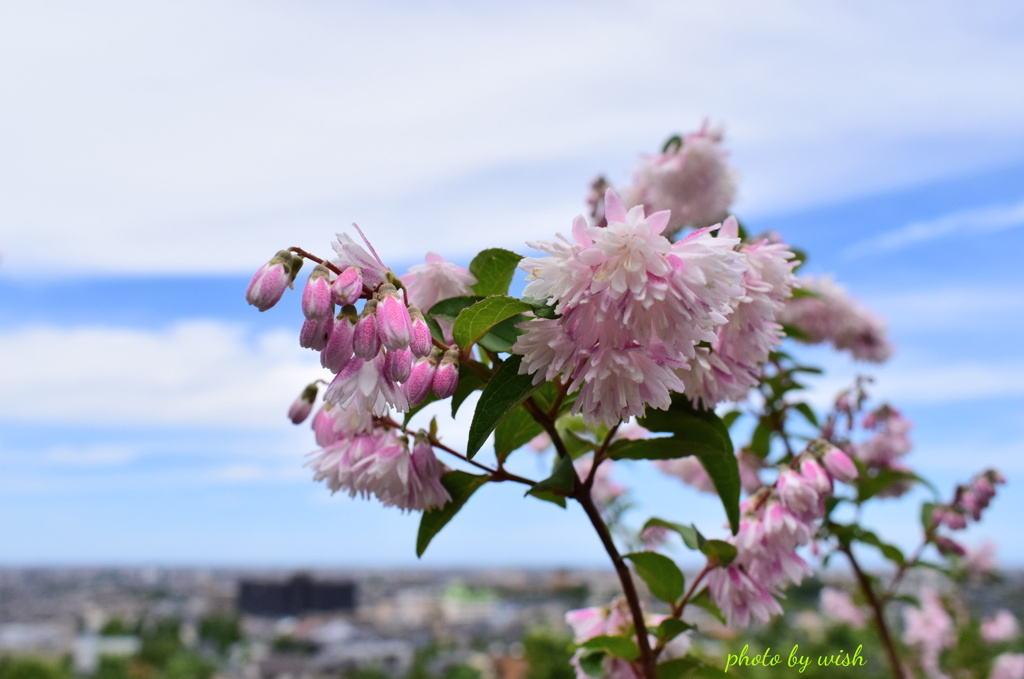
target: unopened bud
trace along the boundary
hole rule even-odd
[[[384,373],[387,379],[393,382],[405,382],[410,376],[412,365],[412,352],[408,349],[395,349],[386,351],[384,363]]]
[[[334,373],[338,373],[353,355],[353,340],[354,332],[352,320],[346,314],[341,314],[334,320],[330,336],[325,347],[321,353],[321,365]]]
[[[335,302],[340,305],[354,304],[361,297],[363,286],[362,276],[359,269],[354,267],[349,267],[344,270],[333,283],[331,287],[333,297]]]
[[[378,332],[380,334],[383,345],[388,349],[403,349],[409,347],[412,332],[411,327],[411,321],[408,309],[400,294],[392,284],[385,284],[380,288],[376,310]]]
[[[302,325],[299,338],[300,346],[318,351],[323,350],[326,346],[332,327],[332,319],[328,317],[324,319],[307,319]]]
[[[298,425],[307,419],[311,412],[318,392],[318,388],[316,383],[310,383],[303,391],[292,404],[288,412],[288,417],[294,424]]]
[[[433,383],[433,390],[436,396],[440,399],[449,398],[455,391],[458,384],[458,368],[459,356],[458,349],[449,349],[445,354],[440,364],[434,374]]]
[[[246,291],[246,299],[250,305],[256,306],[260,312],[265,311],[274,306],[281,298],[286,288],[291,286],[302,264],[302,258],[296,256],[286,250],[281,250],[267,263],[262,266],[253,277]]]
[[[945,536],[941,536],[937,538],[935,543],[938,550],[942,555],[947,556],[954,555],[959,556],[963,556],[967,553],[964,547],[957,542]]]
[[[822,463],[835,480],[848,483],[856,480],[858,473],[857,469],[855,465],[848,455],[838,448],[832,446],[822,457]]]
[[[316,266],[308,278],[303,291],[302,305],[303,311],[307,319],[322,319],[333,315],[333,300],[329,278],[330,272],[323,264]]]
[[[425,319],[419,309],[414,306],[410,306],[409,311],[411,323],[411,331],[410,348],[414,356],[421,357],[429,355],[433,347],[430,329]]]
[[[435,364],[431,358],[422,358],[412,366],[409,378],[403,383],[402,388],[409,403],[410,407],[415,407],[424,401],[428,395],[432,387],[435,370]]]
[[[381,342],[378,334],[375,313],[377,302],[369,299],[364,307],[363,311],[354,328],[353,345],[355,355],[366,360],[371,360],[380,352]]]

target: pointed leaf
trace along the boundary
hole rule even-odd
[[[688,548],[696,551],[700,551],[706,541],[704,537],[694,525],[686,525],[670,522],[656,517],[648,520],[644,525],[644,529],[653,526],[661,527],[677,532],[682,538],[684,543]]]
[[[439,508],[428,510],[423,513],[418,532],[416,549],[417,557],[421,557],[432,540],[461,509],[476,490],[489,481],[489,476],[471,474],[458,470],[446,472],[441,478],[441,482],[451,497],[451,501]]]
[[[535,484],[527,493],[533,495],[544,492],[567,496],[573,492],[575,486],[576,476],[571,458],[567,457],[557,458],[551,476]]]
[[[486,298],[462,310],[459,314],[453,328],[453,337],[460,348],[466,349],[474,344],[494,326],[507,319],[523,312],[531,310],[530,305],[524,303],[517,299],[500,295]]]
[[[601,635],[591,638],[580,644],[580,648],[599,650],[604,650],[609,654],[630,661],[636,660],[639,656],[640,652],[637,643],[633,640],[625,637]]]
[[[701,551],[711,559],[714,559],[719,565],[726,566],[730,564],[737,556],[737,550],[735,546],[722,540],[707,540],[701,548]]]
[[[693,626],[677,618],[669,617],[662,621],[655,630],[656,637],[661,641],[666,642],[693,628]]]
[[[537,388],[533,383],[533,375],[519,375],[522,356],[512,355],[502,363],[498,370],[487,383],[479,400],[471,423],[467,445],[466,454],[470,459],[476,454],[497,425],[513,408],[521,403]]]
[[[653,595],[659,599],[671,604],[677,601],[684,594],[685,579],[683,574],[674,561],[663,555],[656,552],[645,551],[627,554],[622,557],[632,561],[638,574],[645,582]]]
[[[495,429],[495,436],[494,440],[495,452],[499,460],[504,461],[510,453],[518,449],[529,442],[544,431],[542,426],[534,420],[524,407],[520,405],[512,409],[506,417],[499,422]]]
[[[580,658],[580,667],[586,676],[598,678],[605,676],[603,666],[603,662],[607,654],[602,651],[591,651],[583,654]]]
[[[459,370],[459,380],[451,400],[451,415],[454,418],[462,404],[473,392],[482,389],[485,383],[478,373],[468,368],[464,365],[460,365]]]
[[[445,299],[438,302],[430,308],[427,314],[432,317],[441,318],[454,323],[458,317],[462,310],[482,300],[484,297],[476,296],[464,296]]]
[[[469,270],[476,277],[477,282],[472,286],[474,293],[483,296],[498,294],[502,295],[507,293],[518,264],[522,256],[508,250],[497,248],[483,250],[473,259],[469,266]]]

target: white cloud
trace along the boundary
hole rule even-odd
[[[959,211],[934,219],[914,222],[905,226],[853,245],[844,251],[844,257],[854,258],[873,253],[901,250],[913,245],[951,236],[963,238],[1024,226],[1024,201],[1014,205],[991,206]]]
[[[813,203],[1020,159],[1024,92],[1014,86],[1023,56],[1021,8],[1008,2],[967,14],[919,3],[860,3],[856,8],[800,2],[685,5],[663,1],[635,5],[628,14],[583,3],[495,5],[323,3],[184,2],[161,5],[111,1],[88,4],[17,4],[4,8],[0,29],[0,103],[5,111],[0,178],[6,189],[0,220],[10,226],[2,244],[6,269],[26,275],[43,260],[66,271],[250,271],[283,244],[324,245],[338,227],[360,220],[388,259],[412,259],[427,249],[469,251],[485,242],[517,243],[565,227],[580,207],[590,175],[603,169],[624,180],[638,153],[706,115],[726,121],[735,158],[746,179],[742,189],[744,211],[763,211]]]
[[[262,428],[278,429],[289,426],[285,415],[292,400],[312,379],[331,376],[320,367],[316,353],[299,348],[296,333],[277,331],[248,334],[245,327],[209,321],[190,321],[155,330],[100,327],[31,326],[0,333],[0,372],[5,376],[0,389],[0,412],[7,421],[131,427],[174,424],[198,426]]]

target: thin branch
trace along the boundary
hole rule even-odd
[[[332,271],[336,274],[340,275],[342,272],[339,268],[330,262],[316,256],[301,248],[293,246],[293,247],[288,248],[288,250],[302,257],[324,266]]]
[[[848,558],[860,585],[873,612],[877,629],[881,640],[886,649],[888,658],[894,679],[904,679],[903,668],[884,616],[883,605],[879,600],[869,579],[860,566],[853,554],[850,546],[841,543],[839,548]]]

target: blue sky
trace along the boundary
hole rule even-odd
[[[810,272],[829,273],[888,320],[898,355],[877,372],[877,389],[915,420],[913,464],[947,491],[985,465],[998,465],[1011,481],[968,542],[1014,535],[1024,479],[1024,357],[1019,347],[1024,315],[1019,255],[1024,239],[1024,94],[1018,86],[1024,11],[1010,2],[965,12],[952,5],[864,3],[854,9],[797,2],[722,7],[640,2],[624,17],[608,3],[496,6],[216,2],[149,5],[106,3],[8,6],[0,23],[0,101],[7,123],[0,136],[0,527],[0,564],[458,564],[602,565],[602,552],[580,513],[519,499],[516,487],[490,487],[436,540],[421,563],[413,555],[417,518],[329,493],[301,466],[312,437],[284,419],[289,402],[319,370],[315,355],[297,347],[297,298],[262,315],[243,303],[250,274],[277,249],[291,244],[326,253],[334,233],[357,220],[392,267],[401,272],[429,249],[465,264],[478,248],[500,245],[524,252],[523,241],[568,231],[595,173],[625,183],[640,153],[708,118],[722,122],[742,183],[736,211],[753,230],[773,229],[811,253]],[[616,472],[640,484],[644,512],[691,520],[713,533],[723,517],[717,504],[639,467]],[[868,516],[907,545],[915,538],[916,511],[908,503],[894,503]],[[862,367],[820,351],[807,352],[833,370],[811,396],[823,403]],[[1001,561],[1024,566],[1024,543],[1001,538]],[[523,452],[523,473],[541,474],[540,462]],[[466,435],[464,422],[450,429],[453,443]]]

